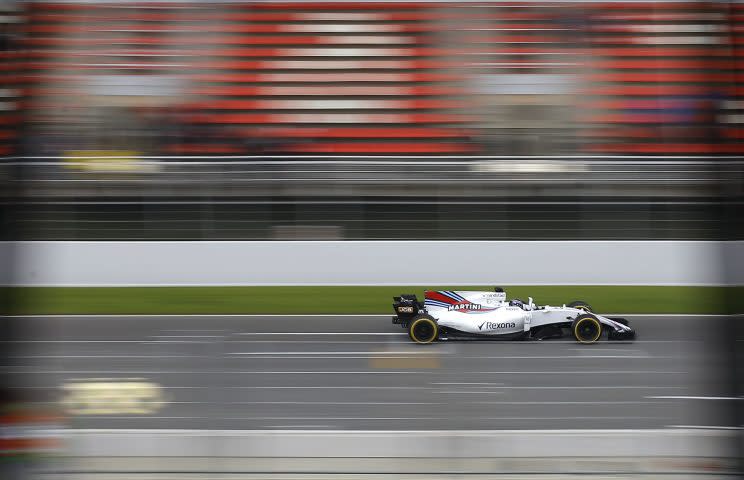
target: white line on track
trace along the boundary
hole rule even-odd
[[[489,391],[483,390],[485,391],[437,391],[434,393],[441,394],[466,394],[470,395],[473,394],[495,394],[499,395],[504,394],[504,392],[494,391]]]
[[[495,339],[504,347],[499,348],[519,346],[519,348],[530,346],[543,345],[547,344],[554,345],[568,344],[573,345],[577,345],[576,340],[565,340],[551,339],[543,341],[528,341],[524,342],[504,340]],[[700,343],[701,340],[681,340],[613,340],[609,345],[633,345],[648,343],[671,343],[675,344],[690,343]],[[604,351],[603,345],[607,345],[609,343],[604,343],[591,346],[587,345],[576,350],[585,351],[590,348],[599,348]]]
[[[335,356],[326,354],[326,356],[283,356],[279,355],[269,356],[259,356],[249,357],[241,356],[223,357],[226,359],[244,359],[248,358],[261,360],[274,359],[330,359],[338,360],[343,359],[367,359],[371,358],[382,359],[382,358],[389,359],[409,359],[414,358],[410,355],[388,355],[390,356],[376,355],[372,356],[368,355],[358,355],[354,356],[346,355],[337,355]]]
[[[333,355],[332,352],[320,352],[316,355],[294,355],[290,356],[286,355],[266,353],[262,355],[250,356],[240,355],[226,356],[225,359],[244,359],[248,358],[264,360],[271,359],[358,359],[378,358],[401,359],[411,358],[416,355],[427,355],[432,356],[437,353],[445,353],[443,352],[437,352],[425,353],[422,351],[421,353],[400,355],[402,354],[384,355],[385,352],[375,355],[366,354],[362,355]],[[467,356],[459,358],[478,359],[520,359],[524,360],[535,359],[644,359],[666,359],[679,358],[674,356],[629,356],[607,355],[587,355],[585,356]]]
[[[432,384],[437,385],[500,385],[504,385],[504,383],[488,382],[432,382]]]
[[[366,374],[382,375],[389,374],[418,374],[421,370],[397,371],[372,370],[368,371],[241,371],[219,372],[220,373],[252,374],[269,374],[273,375],[278,374],[351,374],[355,375]]]
[[[0,340],[0,343],[16,343],[20,344],[45,343],[123,343],[145,344],[154,343],[215,343],[209,340],[199,341],[157,340],[99,340]],[[336,341],[320,340],[240,340],[229,339],[229,343],[274,343],[325,344],[371,344],[394,343],[408,344],[408,342],[395,342],[382,340],[376,341],[372,340],[368,341],[342,340]],[[551,344],[549,345],[570,344],[575,345],[576,341],[568,340],[550,340],[546,342],[519,342],[499,341],[501,349],[513,347],[524,348],[529,346]],[[701,341],[685,340],[635,340],[627,344],[671,343],[675,344],[690,343],[697,343]],[[365,332],[361,333],[324,333],[321,335],[367,335],[408,336],[407,334]],[[307,335],[297,331],[296,333],[275,333],[235,334],[238,335]],[[586,352],[588,347],[573,350]],[[603,351],[614,350],[597,346]],[[614,344],[626,344],[621,341],[615,341]],[[217,337],[228,339],[228,335]],[[307,334],[319,334],[316,332]]]
[[[385,421],[418,420],[441,420],[441,417],[361,417],[292,417],[273,417],[269,416],[265,417],[259,416],[253,417],[215,417],[224,420],[305,420],[335,420],[354,421],[358,420],[362,421],[377,420]]]
[[[385,370],[373,371],[328,372],[315,372],[311,371],[303,372],[293,372],[289,371],[271,372],[239,371],[210,371],[148,370],[131,370],[127,369],[117,370],[37,370],[35,366],[31,365],[17,366],[25,369],[16,371],[5,370],[4,373],[22,375],[52,374],[56,375],[79,374],[111,375],[124,374],[157,374],[180,375],[207,374],[251,374],[255,373],[278,374],[348,374],[359,375],[363,374],[370,375],[401,374],[406,374],[410,375],[419,374],[427,369],[419,369],[408,371],[389,371]],[[332,358],[370,358],[368,357],[329,357]],[[410,358],[412,357],[374,357],[377,358]]]
[[[647,405],[656,403],[660,404],[665,402],[633,401],[475,401],[466,403],[470,404],[489,405],[493,404],[506,405]]]
[[[155,342],[150,340],[17,340],[9,341],[7,340],[2,343],[134,343],[138,344]],[[203,343],[202,341],[197,343]]]
[[[586,370],[578,371],[574,370],[566,371],[557,370],[553,371],[474,371],[468,373],[477,374],[493,374],[497,375],[502,374],[516,375],[529,374],[566,374],[570,375],[589,374],[638,374],[685,375],[689,372],[681,371],[655,371],[633,370]],[[395,374],[416,374],[421,370],[395,371],[379,371],[375,370],[365,371],[293,371],[228,371],[219,373],[236,374],[326,374],[332,375],[335,374],[372,374],[376,375]],[[461,372],[438,372],[437,376],[450,375],[462,376]]]
[[[678,340],[613,340],[611,344],[618,345],[633,345],[649,343],[671,343],[675,344],[690,343],[698,343],[702,340],[686,340],[680,339]],[[576,344],[576,340],[552,340],[552,339],[547,341],[551,344]],[[526,345],[540,344],[542,342],[528,342],[523,344]]]
[[[272,351],[262,352],[227,352],[226,355],[285,355],[289,356],[300,355],[419,355],[423,354],[430,355],[436,353],[443,353],[438,351],[411,350],[403,351],[328,351],[292,351],[276,352]]]
[[[617,416],[568,416],[546,417],[539,416],[521,417],[511,417],[507,416],[503,417],[482,417],[483,419],[490,420],[502,420],[507,421],[511,420],[528,421],[562,420],[614,420],[627,421],[628,419],[637,420],[657,420],[661,417],[649,416],[635,416],[629,417],[625,415],[621,415]]]
[[[198,416],[147,416],[146,419],[149,420],[176,420],[209,419],[218,418],[220,417]],[[114,419],[118,420],[122,419],[127,420],[131,420],[133,416],[113,415],[97,415],[96,418],[105,419]],[[71,432],[68,429],[67,433]]]
[[[106,314],[54,314],[46,315],[42,314],[20,315],[9,315],[5,318],[78,318],[82,319],[91,318],[304,318],[321,317],[346,318],[361,317],[374,318],[384,317],[389,319],[392,315],[392,311],[390,314],[208,314]]]
[[[408,416],[398,417],[328,417],[324,416],[294,417],[253,416],[245,417],[208,417],[210,418],[224,420],[277,420],[281,421],[304,420],[327,420],[360,421],[422,421],[441,420],[441,417],[412,417]],[[627,420],[628,416],[569,416],[541,417],[537,416],[521,417],[504,416],[502,417],[481,417],[486,420],[497,420],[504,421],[515,420],[524,421],[567,420]],[[646,416],[633,416],[632,419],[637,420],[658,420],[660,417]],[[150,419],[154,418],[163,419],[193,418],[191,417],[146,417]],[[99,417],[108,419],[129,418],[121,416],[104,416]],[[560,429],[555,431],[561,432],[565,430]]]
[[[740,426],[722,426],[700,425],[666,425],[665,428],[677,429],[696,430],[740,430],[744,428]]]
[[[407,386],[226,386],[223,388],[232,389],[264,389],[268,390],[275,389],[357,389],[372,390],[376,389],[387,390],[433,390],[435,387]]]
[[[385,370],[355,371],[221,371],[217,372],[203,371],[135,370],[37,370],[33,365],[27,366],[15,366],[11,368],[26,368],[22,370],[14,371],[7,369],[12,367],[5,366],[1,367],[6,373],[13,374],[124,374],[132,373],[141,374],[185,374],[183,375],[216,373],[223,374],[258,374],[275,375],[279,374],[308,375],[384,375],[393,374],[418,375],[423,369],[401,371]],[[610,370],[564,371],[475,371],[469,373],[478,374],[488,374],[501,375],[548,374],[552,375],[559,374],[569,375],[590,374],[636,374],[685,375],[689,372],[675,371],[614,371]],[[450,375],[461,375],[461,373],[437,372],[437,376]]]
[[[95,358],[93,359],[102,358],[200,358],[207,357],[204,355],[41,355],[37,356],[12,356],[9,358],[24,359],[58,359],[67,358],[71,359],[76,358]]]
[[[744,398],[740,397],[727,397],[705,396],[647,396],[644,398],[655,399],[667,399],[690,400],[743,400]]]
[[[162,331],[171,332],[224,332],[227,330],[221,329],[165,329]]]
[[[604,439],[625,439],[632,435],[640,439],[653,439],[664,442],[673,439],[683,439],[698,438],[702,440],[709,438],[733,439],[731,430],[739,430],[740,427],[694,425],[669,425],[665,428],[647,429],[522,429],[444,430],[409,429],[403,430],[373,429],[312,430],[316,424],[308,424],[294,428],[291,424],[283,426],[286,430],[273,430],[269,431],[262,429],[240,430],[190,429],[120,429],[116,428],[98,429],[52,429],[40,430],[40,434],[52,436],[70,438],[100,435],[149,439],[154,436],[170,438],[199,437],[217,437],[224,438],[247,437],[258,437],[271,440],[280,436],[303,438],[310,436],[316,438],[320,442],[327,438],[336,438],[354,440],[361,438],[371,438],[382,439],[390,437],[418,440],[425,438],[450,438],[497,439],[509,442],[515,437],[526,440],[538,438],[554,441],[570,441],[575,438]],[[320,419],[314,418],[316,422]]]
[[[6,316],[6,318],[179,318],[183,317],[208,318],[222,317],[227,318],[296,318],[319,317],[342,317],[346,318],[355,317],[366,317],[368,318],[379,317],[391,318],[392,313],[388,314],[76,314],[65,314],[43,315],[38,314],[26,315],[14,315]],[[690,317],[694,318],[725,317],[730,316],[723,314],[677,314],[673,313],[663,314],[635,314],[613,313],[606,313],[605,316],[618,316],[630,318],[643,317],[650,317],[654,318],[663,317]]]
[[[263,404],[272,405],[276,404],[285,405],[444,405],[440,402],[330,402],[320,401],[316,402],[308,401],[246,401],[244,402],[225,402],[229,404],[246,404],[265,405]],[[645,404],[649,402],[641,402]]]
[[[568,355],[546,356],[526,356],[464,356],[459,358],[478,359],[648,359],[653,358],[657,359],[668,358],[675,358],[677,357],[663,356],[639,355]]]
[[[527,374],[551,374],[549,375],[562,374],[576,375],[583,374],[660,374],[667,375],[671,374],[680,375],[685,375],[689,372],[681,371],[654,371],[632,370],[596,370],[572,371],[556,370],[554,371],[475,371],[469,373],[478,374],[516,374],[520,375]]]
[[[660,386],[654,385],[650,386],[636,385],[611,385],[599,386],[594,385],[590,386],[504,386],[499,388],[506,389],[520,389],[520,390],[537,389],[572,390],[581,389],[681,389],[686,387],[678,386]]]
[[[222,335],[152,335],[152,338],[221,338],[224,336]]]
[[[216,343],[212,341],[182,340],[177,340],[146,340],[139,343],[147,345],[152,344],[211,344]]]
[[[303,428],[334,428],[336,425],[326,425],[320,424],[316,425],[302,424],[300,425],[266,425],[265,428],[276,429],[286,429],[288,428],[292,429]],[[292,477],[281,477],[287,480],[291,479]],[[299,480],[304,477],[294,477]]]
[[[659,435],[670,438],[672,437],[685,438],[688,433],[683,429],[711,429],[711,436],[721,436],[716,430],[722,428],[718,426],[670,425],[674,429],[664,428],[638,429],[497,429],[463,430],[345,430],[316,432],[312,431],[289,430],[282,432],[271,432],[294,436],[304,436],[310,434],[317,434],[321,436],[336,435],[348,437],[392,435],[406,437],[496,437],[510,439],[515,435],[523,435],[541,438],[546,436],[557,437],[596,437],[633,434],[648,435]],[[42,433],[52,436],[61,436],[68,435],[77,436],[95,434],[138,435],[145,437],[156,435],[167,435],[175,437],[192,436],[196,437],[233,436],[245,436],[266,435],[265,431],[258,429],[143,429],[119,429],[115,428],[93,429],[61,428],[40,430]],[[163,418],[192,418],[190,417],[159,417]]]
[[[411,345],[411,343],[407,341],[391,340],[386,340],[382,339],[380,340],[360,341],[352,340],[341,340],[337,341],[333,340],[230,340],[230,343],[249,344],[313,344],[317,345],[338,344],[372,344],[377,345],[394,343],[399,344]]]
[[[388,332],[238,332],[233,335],[254,336],[276,335],[281,336],[286,335],[315,336],[344,335],[356,335],[379,336],[408,336],[408,333]]]
[[[221,371],[216,373],[227,374],[268,374],[272,375],[279,374],[327,374],[331,374],[372,375],[401,374],[417,374],[422,370],[418,370],[395,371],[380,370],[358,371]]]
[[[226,352],[225,355],[246,356],[257,356],[269,358],[280,358],[284,356],[295,358],[312,358],[317,355],[320,358],[332,358],[335,356],[341,356],[341,358],[363,358],[367,356],[399,356],[448,354],[451,353],[440,349],[385,351],[296,351],[277,352],[273,351],[261,352]],[[565,355],[535,356],[525,355],[511,356],[507,355],[503,356],[482,356],[464,356],[460,358],[477,359],[600,359],[632,359],[667,358],[675,358],[673,357],[644,355]]]
[[[605,346],[602,346],[601,351],[604,352],[618,352],[622,353],[641,354],[647,354],[647,352],[637,349],[631,349],[627,348],[623,349],[613,348],[605,348]],[[588,350],[584,347],[585,348],[573,348],[567,349],[570,351],[585,352]]]
[[[243,417],[226,417],[216,416],[212,417],[204,416],[148,416],[146,420],[183,419],[187,419],[236,420],[342,420],[393,420],[397,421],[404,420],[440,420],[442,417],[265,417],[261,416]],[[106,432],[111,433],[124,432],[122,433],[132,432],[132,430],[124,429],[119,430],[115,429],[111,430],[102,429],[100,430],[88,431],[85,433],[101,433]],[[96,418],[107,419],[131,419],[131,416],[111,415],[101,415]],[[67,434],[80,432],[81,431],[73,428],[68,430],[52,430],[51,432],[59,432]],[[177,432],[182,431],[177,429],[170,430],[165,429],[162,433]],[[266,432],[258,430],[261,434],[265,434]],[[378,433],[379,431],[374,430],[370,432]],[[572,417],[559,417],[568,419]],[[294,434],[297,431],[289,431]],[[50,432],[49,429],[43,432]],[[309,433],[314,433],[310,430]],[[207,432],[211,430],[204,430]]]
[[[557,370],[555,371],[474,371],[468,373],[477,374],[515,374],[519,375],[526,374],[566,374],[570,375],[589,374],[660,374],[667,375],[671,374],[680,375],[685,375],[689,372],[681,371],[654,371],[632,370],[603,370],[561,371]],[[231,374],[268,374],[272,375],[281,374],[294,374],[303,375],[310,374],[314,375],[318,374],[337,375],[351,374],[356,375],[372,375],[403,374],[412,375],[417,374],[422,370],[418,369],[416,370],[394,371],[380,370],[358,371],[301,371],[297,370],[277,371],[223,371],[218,373]],[[437,376],[452,375],[462,376],[462,372],[438,372]],[[201,372],[173,372],[176,373],[203,373]],[[156,373],[172,373],[167,371],[163,372],[153,372]],[[65,373],[56,371],[52,373]]]

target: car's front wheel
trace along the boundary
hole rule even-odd
[[[575,338],[579,343],[588,344],[595,343],[601,337],[602,331],[602,326],[599,320],[592,315],[586,314],[581,314],[573,322],[571,327]]]
[[[439,330],[437,323],[434,319],[428,316],[419,316],[411,321],[409,325],[409,336],[414,343],[427,344],[434,342],[437,338]]]

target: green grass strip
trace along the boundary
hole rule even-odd
[[[7,287],[0,289],[0,299],[5,306],[4,311],[15,315],[38,314],[323,314],[369,314],[392,313],[392,296],[404,293],[416,293],[422,300],[424,289],[471,290],[492,290],[493,286],[431,286],[427,287],[369,286],[305,286],[292,287]],[[585,300],[599,313],[650,313],[719,314],[742,310],[742,288],[710,287],[640,286],[504,286],[508,298],[520,298],[526,300],[531,295],[537,304],[559,305],[575,300]]]

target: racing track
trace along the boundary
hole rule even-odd
[[[541,342],[462,342],[420,346],[411,344],[402,329],[390,323],[390,315],[369,316],[227,316],[25,317],[22,337],[14,343],[13,360],[5,366],[16,386],[33,386],[39,401],[58,401],[63,384],[79,381],[109,382],[135,378],[156,384],[163,390],[166,403],[153,414],[76,415],[69,420],[70,427],[113,429],[363,429],[405,430],[480,429],[623,429],[730,425],[731,402],[727,389],[725,349],[721,347],[725,319],[721,317],[629,316],[639,335],[634,343],[607,342],[585,347],[567,339]]]

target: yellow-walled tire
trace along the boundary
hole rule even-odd
[[[436,322],[433,318],[426,316],[421,316],[414,319],[410,322],[408,330],[410,339],[414,342],[420,344],[429,344],[435,341],[438,336],[438,326]]]
[[[600,338],[602,333],[602,325],[598,319],[591,315],[584,315],[582,314],[575,319],[571,326],[574,336],[579,343],[586,344],[596,343]]]

